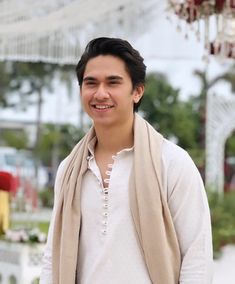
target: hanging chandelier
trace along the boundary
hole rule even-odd
[[[178,28],[180,31],[182,27],[182,22],[185,22],[186,24],[185,36],[188,37],[189,27],[196,30],[196,34],[199,41],[201,37],[201,22],[205,23],[204,24],[204,43],[207,57],[212,54],[224,58],[230,58],[235,59],[235,0],[168,0],[170,9],[179,17]]]

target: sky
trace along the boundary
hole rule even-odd
[[[134,36],[130,35],[126,37],[145,59],[145,63],[147,66],[147,72],[162,72],[166,74],[171,84],[176,88],[180,89],[181,98],[185,100],[190,95],[198,93],[200,88],[199,80],[193,74],[193,70],[207,70],[210,79],[226,70],[231,66],[231,62],[222,62],[221,60],[211,57],[208,64],[203,59],[204,50],[203,45],[203,40],[199,42],[196,38],[194,31],[190,30],[188,39],[185,39],[185,33],[177,31],[177,19],[171,16],[171,22],[167,18],[167,14],[165,11],[165,5],[161,5],[157,11],[150,20],[146,31],[140,34],[136,33]],[[72,96],[69,99],[66,89],[58,81],[54,83],[57,86],[52,94],[44,93],[44,100],[42,118],[43,122],[56,122],[61,123],[66,122],[78,125],[79,120],[78,115],[80,107],[79,100],[79,92],[77,83],[74,76]],[[1,110],[0,115],[0,119],[18,120],[25,121],[31,120],[32,121],[36,120],[36,106],[32,106],[26,111]],[[211,91],[224,95],[230,94],[230,89],[228,85],[220,83]]]

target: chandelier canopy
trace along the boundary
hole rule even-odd
[[[188,26],[195,27],[196,25],[196,33],[199,40],[201,35],[200,24],[202,21],[204,24],[204,37],[205,47],[208,54],[216,55],[225,58],[230,58],[235,59],[235,0],[184,0],[186,1],[178,0],[169,0],[169,5],[171,10],[173,9],[174,13],[179,17],[179,19],[187,23]],[[212,17],[216,24],[212,26]],[[214,38],[211,38],[213,33],[215,34]],[[216,29],[213,27],[216,26]],[[187,31],[186,34],[187,37]]]

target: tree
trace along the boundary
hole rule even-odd
[[[178,144],[183,147],[187,149],[197,147],[196,142],[196,135],[198,124],[193,111],[193,107],[191,102],[184,102],[180,101],[179,96],[179,90],[172,87],[168,81],[165,75],[160,73],[152,73],[147,75],[146,82],[145,94],[142,102],[140,106],[140,110],[143,114],[146,119],[152,124],[155,129],[160,131],[164,136],[171,139],[172,138],[176,139]]]
[[[184,102],[180,101],[173,109],[174,117],[173,132],[175,136],[177,136],[179,142],[178,144],[182,147],[188,150],[197,149],[198,149],[198,142],[197,135],[199,126],[198,115],[197,117],[197,112],[194,111],[191,101]]]
[[[12,79],[11,76],[9,68],[9,64],[8,64],[5,62],[0,62],[0,107],[7,107],[8,105],[8,98],[7,96],[10,88],[11,80]]]
[[[10,147],[13,147],[17,149],[23,149],[27,148],[28,144],[28,140],[29,140],[26,132],[21,130],[22,131],[4,130],[1,134],[1,140],[4,145],[6,145]]]
[[[216,85],[218,83],[222,81],[229,83],[231,86],[231,90],[234,94],[235,92],[235,66],[232,66],[229,70],[209,80],[208,75],[206,71],[195,70],[194,75],[199,78],[201,85],[200,93],[192,98],[194,101],[194,105],[196,108],[198,112],[200,124],[200,134],[201,148],[205,149],[205,136],[206,114],[206,107],[208,94],[210,89]]]
[[[37,98],[36,102],[37,106],[36,131],[36,138],[34,148],[34,153],[36,160],[35,167],[36,181],[38,174],[38,149],[40,141],[41,135],[41,118],[43,98],[43,92],[46,90],[52,93],[53,80],[56,69],[56,65],[43,63],[41,62],[35,63],[31,63],[13,62],[11,68],[11,78],[13,78],[11,82],[11,92],[17,91],[19,98],[19,104],[25,107],[34,103],[30,96],[36,94]]]
[[[201,86],[200,93],[194,96],[195,105],[197,105],[199,111],[200,109],[204,111],[205,111],[206,103],[209,90],[213,87],[218,83],[222,81],[226,82],[226,83],[230,84],[232,93],[235,93],[235,65],[230,68],[230,69],[223,73],[209,80],[208,75],[206,71],[194,70],[194,75],[199,79]]]
[[[63,65],[62,67],[61,65],[58,71],[60,80],[66,85],[68,93],[68,96],[71,97],[72,87],[72,83],[74,80],[77,81],[77,78],[75,78],[75,66],[73,65]],[[80,106],[80,108],[78,110],[78,128],[79,126],[82,130],[84,127],[84,111],[82,105],[81,107],[81,102],[80,97],[81,96],[77,95],[78,103]]]
[[[39,146],[38,152],[43,165],[47,167],[52,169],[52,174],[54,178],[59,162],[61,161],[68,155],[76,143],[82,138],[84,134],[83,130],[80,129],[70,124],[59,125],[58,129],[58,125],[50,124],[51,123],[43,125],[42,130],[42,134]]]
[[[225,152],[226,156],[235,156],[235,131],[233,131],[233,132],[230,136],[226,142],[225,148]]]
[[[143,113],[145,118],[152,124],[154,128],[161,131],[164,135],[169,136],[172,132],[172,124],[173,116],[172,107],[174,107],[178,99],[179,90],[173,89],[166,79],[165,75],[158,73],[152,73],[147,75],[145,93],[141,104],[140,109]]]

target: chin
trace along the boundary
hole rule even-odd
[[[109,118],[92,118],[93,122],[95,126],[103,126],[107,127],[114,126],[116,124],[115,121]]]

